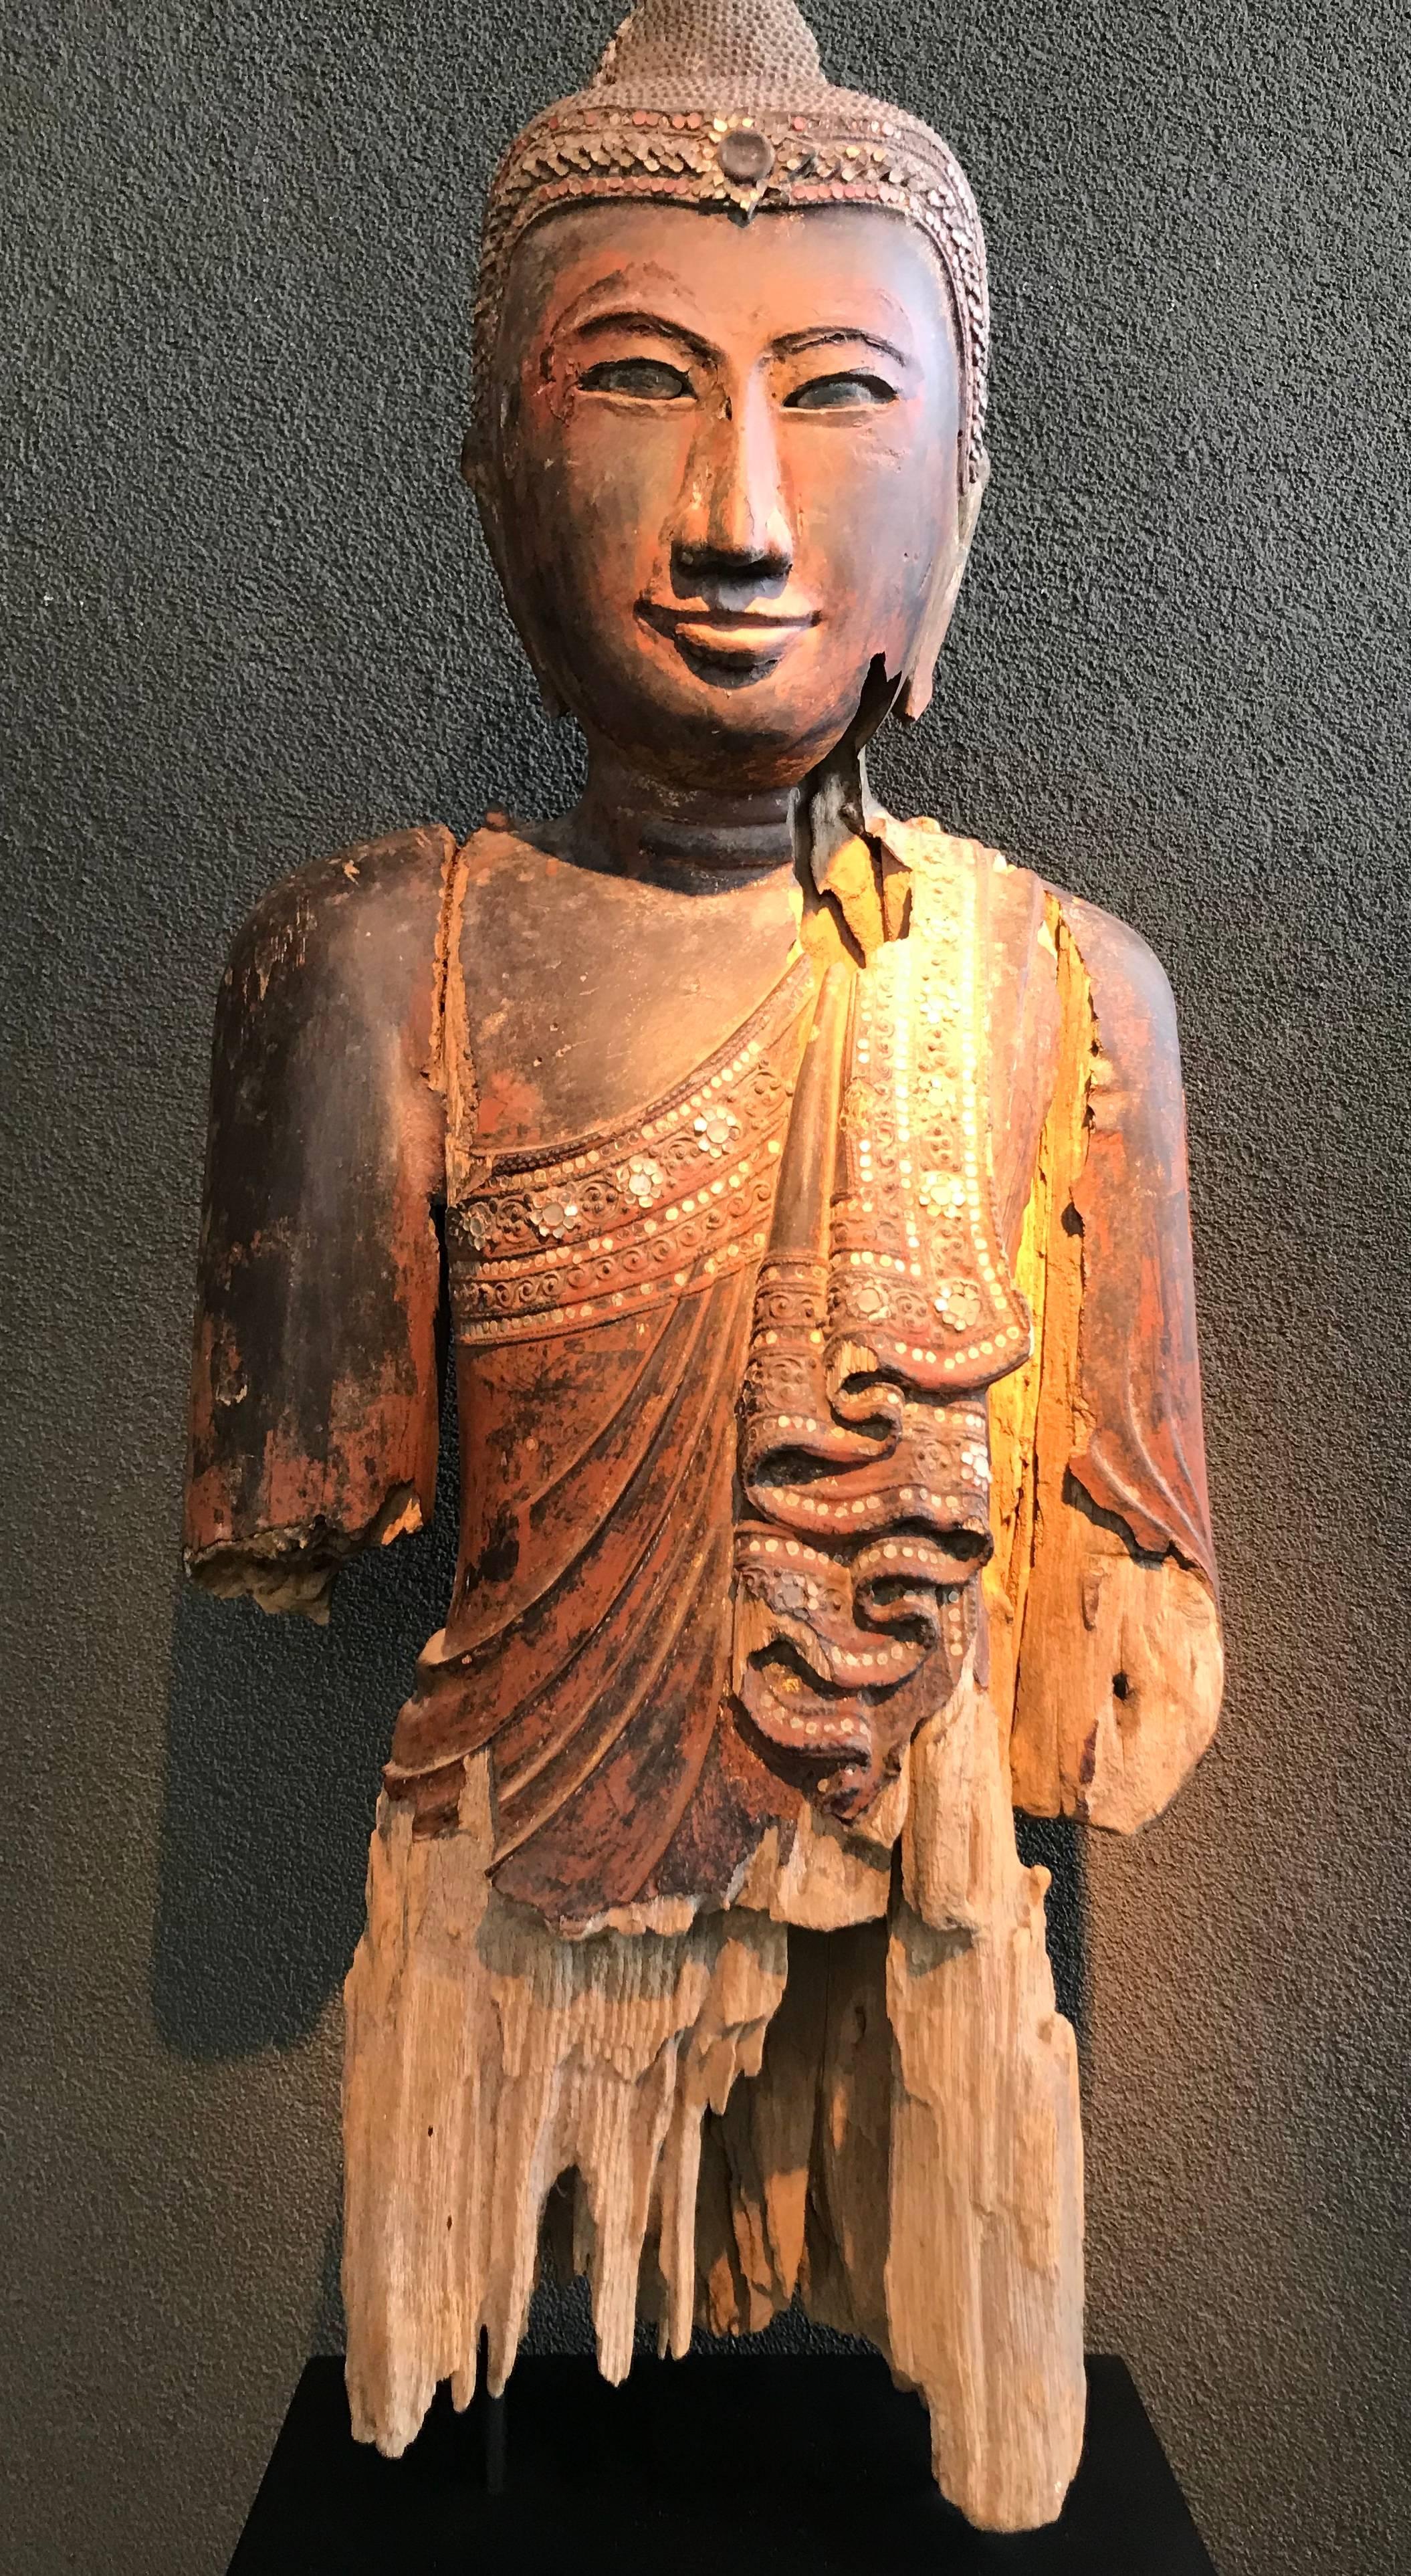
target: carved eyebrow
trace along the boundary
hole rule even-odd
[[[772,344],[777,354],[785,355],[801,353],[816,348],[861,344],[889,357],[903,369],[909,369],[914,362],[908,353],[882,335],[864,328],[838,325],[818,327],[783,335]]]
[[[677,341],[702,361],[709,363],[716,360],[719,354],[709,342],[680,323],[641,309],[621,307],[589,315],[570,324],[571,330],[584,337],[625,329]]]

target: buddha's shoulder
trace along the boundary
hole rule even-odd
[[[1045,891],[1056,930],[1067,938],[1081,968],[1099,1034],[1115,1035],[1120,1026],[1130,1043],[1176,1048],[1176,1008],[1166,968],[1148,941],[1133,926],[1107,909],[1045,881]]]
[[[1095,1006],[1148,1023],[1152,1031],[1174,1031],[1175,1007],[1165,967],[1144,936],[1119,916],[1056,883],[1045,871],[981,840],[949,832],[931,818],[921,816],[900,826],[907,864],[983,876],[987,884],[992,924],[1011,939],[1032,936],[1046,948],[1067,944],[1086,977]]]
[[[433,980],[444,897],[457,849],[453,835],[442,826],[419,826],[359,842],[303,866],[273,885],[258,900],[235,935],[221,990],[248,1007],[295,988],[311,995],[314,987],[342,994],[389,995],[398,984]]]

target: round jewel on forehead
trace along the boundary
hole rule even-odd
[[[821,69],[818,47],[794,0],[642,0],[614,36],[589,86],[538,115],[511,145],[494,176],[487,209],[475,325],[476,413],[467,447],[467,466],[484,493],[491,478],[496,432],[494,359],[506,280],[514,251],[536,221],[570,204],[621,199],[690,206],[747,224],[759,212],[842,204],[879,206],[920,229],[938,254],[953,306],[960,373],[959,477],[962,495],[984,482],[990,311],[984,239],[972,191],[951,148],[920,120],[893,106],[829,84]]]

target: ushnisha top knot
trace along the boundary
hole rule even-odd
[[[936,249],[951,291],[961,363],[961,486],[965,490],[983,477],[989,354],[989,306],[984,233],[969,183],[949,146],[919,119],[866,95],[831,86],[822,72],[817,45],[794,0],[641,0],[613,37],[589,86],[538,115],[511,144],[492,181],[486,215],[475,320],[476,410],[468,457],[483,490],[494,454],[493,377],[504,285],[514,250],[532,224],[570,203],[631,198],[681,204],[748,222],[757,212],[839,203],[883,206],[919,227]]]
[[[771,94],[826,88],[817,43],[793,0],[755,0],[751,7],[738,0],[641,0],[609,44],[591,87],[623,93],[705,73]]]

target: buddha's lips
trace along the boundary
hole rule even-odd
[[[638,615],[646,623],[694,655],[736,665],[753,665],[776,662],[794,641],[818,622],[816,613],[791,616],[711,607],[707,605],[665,606],[648,600],[639,604]]]

